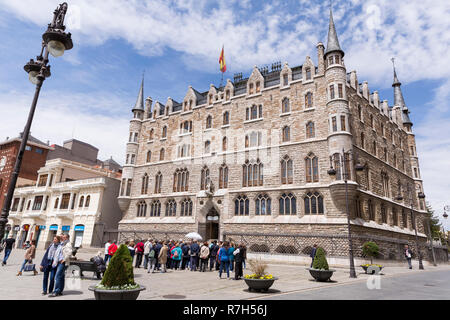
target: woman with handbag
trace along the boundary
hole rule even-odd
[[[36,241],[34,240],[32,240],[31,245],[27,250],[25,254],[25,259],[20,270],[17,275],[17,276],[21,276],[25,268],[26,270],[24,271],[32,271],[33,271],[34,275],[37,275],[38,273],[35,268],[35,265],[32,264],[32,260],[35,258],[36,248]],[[32,269],[30,270],[30,267],[26,267],[27,263],[30,264]]]

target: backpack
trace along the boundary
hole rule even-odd
[[[173,256],[174,258],[178,258],[179,255],[178,250],[175,249],[174,252]]]
[[[155,250],[152,248],[149,253],[149,258],[154,258],[155,256]]]

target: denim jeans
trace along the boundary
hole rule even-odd
[[[408,267],[411,269],[412,269],[411,258],[407,258],[408,263]]]
[[[150,254],[146,253],[144,255],[144,269],[147,269],[149,260],[149,255]]]
[[[232,261],[229,261],[229,267],[230,271],[233,271],[234,269],[234,260],[230,260]]]
[[[60,294],[63,292],[65,283],[65,263],[59,263],[56,268],[55,283],[55,288],[54,293]]]
[[[210,267],[209,265],[210,271],[213,270],[215,263],[216,257],[214,256],[215,257],[211,257],[213,256],[209,257],[210,263]]]
[[[55,280],[55,276],[57,268],[54,268],[50,266],[48,266],[48,267],[44,269],[43,276],[43,292],[46,293],[52,293],[54,288]],[[47,282],[50,280],[50,283]],[[48,287],[48,292],[47,290]]]
[[[221,277],[223,269],[225,269],[227,273],[227,278],[229,278],[229,271],[230,261],[220,261],[220,265],[219,276]]]
[[[190,261],[190,270],[192,271],[197,269],[197,256],[191,256]]]
[[[13,249],[5,249],[4,260],[3,258],[3,262],[5,265],[9,257],[12,250]]]

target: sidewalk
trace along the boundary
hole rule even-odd
[[[218,276],[218,272],[211,272],[169,271],[165,274],[158,273],[148,274],[143,268],[135,269],[135,281],[140,284],[146,286],[146,290],[141,292],[139,299],[175,299],[208,300],[214,299],[223,300],[256,299],[266,296],[339,285],[346,283],[367,281],[368,275],[362,273],[362,268],[357,267],[357,279],[350,279],[348,269],[336,268],[332,278],[333,282],[329,283],[320,283],[313,281],[305,266],[274,264],[269,264],[268,272],[279,278],[268,293],[262,293],[248,292],[247,287],[244,281],[227,280],[226,275],[222,275],[222,280]],[[10,256],[7,266],[0,267],[0,277],[2,284],[0,288],[0,299],[7,300],[19,299],[24,300],[46,300],[51,298],[41,295],[42,289],[42,273],[36,276],[29,272],[20,277],[16,276],[24,257],[25,250],[15,249]],[[85,272],[86,277],[81,280],[81,288],[76,290],[65,289],[64,296],[52,299],[77,300],[94,299],[94,293],[88,290],[89,286],[99,282],[91,272]],[[404,267],[386,267],[383,271],[383,277],[391,277],[396,275],[429,272],[435,270],[450,270],[450,265],[439,265],[435,267],[426,267],[426,270],[418,270],[417,262],[413,265],[414,269],[409,271],[405,262]],[[94,255],[89,252],[81,252],[76,255],[80,259],[87,260]],[[37,268],[45,251],[38,250],[34,261],[37,265]],[[247,266],[243,274],[251,273]],[[235,274],[230,272],[231,277]]]

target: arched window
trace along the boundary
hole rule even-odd
[[[341,155],[337,153],[332,156],[332,160],[333,168],[335,169],[336,173],[336,180],[340,180],[342,179],[341,164]]]
[[[333,84],[329,86],[330,96],[331,101],[333,99],[335,99],[335,91],[334,86]]]
[[[324,214],[323,197],[317,192],[313,192],[315,193],[308,192],[305,197],[304,200],[305,210],[305,214],[310,215]]]
[[[184,134],[192,132],[192,121],[185,121],[180,124],[180,134]]]
[[[206,122],[206,129],[210,129],[212,126],[212,117],[210,114],[208,117],[207,115]]]
[[[314,182],[318,182],[319,180],[318,167],[318,157],[313,154],[310,154],[305,160],[306,181],[308,183]]]
[[[84,196],[81,196],[79,202],[79,206],[77,207],[82,208],[84,204]]]
[[[246,148],[251,147],[257,147],[261,145],[262,140],[262,136],[261,132],[251,132],[250,134],[246,135],[245,140],[245,146]]]
[[[162,176],[161,172],[158,172],[156,176],[155,177],[155,189],[154,193],[161,193],[162,180]]]
[[[288,99],[287,97],[282,100],[282,113],[286,113],[290,112],[290,104],[289,97]]]
[[[253,87],[254,89],[253,83],[250,83],[249,86],[249,95],[252,95],[254,93],[253,90],[254,92]]]
[[[282,194],[282,195],[279,200],[279,214],[282,215],[295,215],[296,213],[296,197],[291,193],[287,194]]]
[[[163,161],[165,158],[165,150],[163,147],[160,151],[160,161]]]
[[[311,68],[309,67],[308,66],[305,70],[306,80],[311,80]]]
[[[176,207],[177,205],[175,200],[170,200],[166,202],[166,205],[165,216],[169,217],[173,216],[176,216]]]
[[[185,199],[181,201],[181,207],[180,216],[192,216],[193,208],[193,203],[191,199]]]
[[[222,151],[227,151],[227,137],[224,137],[222,141]]]
[[[140,201],[137,206],[137,217],[145,217],[146,215],[147,205],[145,201]]]
[[[257,161],[251,163],[247,160],[243,166],[243,187],[260,186],[264,185],[263,184],[263,165],[260,161],[258,158]]]
[[[86,198],[85,205],[85,207],[89,207],[90,205],[90,198],[91,198],[89,194]]]
[[[206,154],[210,154],[211,152],[211,146],[210,148],[211,143],[208,139],[207,141],[205,141],[204,153]]]
[[[377,144],[375,139],[373,142],[373,148],[372,146],[373,152],[373,154],[376,158],[377,154]]]
[[[358,116],[359,120],[362,120],[362,109],[360,105],[357,106],[358,112]]]
[[[374,121],[373,116],[371,113],[369,117],[370,127],[373,128],[374,128]]]
[[[226,90],[226,96],[225,96],[227,101],[230,100],[230,90]]]
[[[249,215],[249,201],[247,197],[248,196],[243,195],[242,196],[238,196],[235,200],[235,215]]]
[[[389,178],[387,173],[383,171],[381,173],[382,188],[382,192],[383,196],[388,197],[389,197]]]
[[[310,92],[308,92],[305,96],[305,108],[312,108],[313,106],[313,94]]]
[[[189,175],[187,168],[183,168],[185,169],[177,169],[174,174],[173,185],[173,192],[184,192],[188,191]]]
[[[365,136],[363,132],[361,134],[361,148],[364,149],[365,149]]]
[[[150,216],[153,217],[159,217],[161,212],[161,204],[159,200],[155,200],[151,203],[151,207]]]
[[[315,129],[314,122],[310,121],[306,124],[306,138],[309,139],[314,138],[315,136]]]
[[[142,178],[141,194],[147,194],[148,188],[149,178],[147,174],[146,172]]]
[[[206,190],[208,182],[209,182],[210,176],[210,172],[207,166],[204,166],[202,170],[201,171],[201,190]]]
[[[148,163],[151,162],[151,151],[148,151],[147,154],[146,162]]]
[[[283,142],[287,142],[290,141],[290,128],[289,126],[285,126],[282,130],[283,135],[282,136]]]
[[[188,157],[190,156],[190,145],[186,144],[184,144],[180,147],[178,147],[178,156],[179,158]]]
[[[251,117],[252,121],[253,119],[257,119],[258,117],[258,110],[256,105],[253,105],[251,108]]]
[[[167,126],[164,126],[162,130],[162,136],[163,140],[165,138],[167,138]]]
[[[228,188],[228,167],[225,165],[227,164],[222,164],[222,165],[219,169],[219,189],[224,189]]]
[[[258,80],[256,83],[256,88],[255,92],[258,93],[260,92],[260,83]]]
[[[152,141],[154,138],[154,130],[153,127],[150,131],[149,136],[149,141]]]
[[[229,123],[229,113],[227,110],[223,115],[223,125],[228,125]]]
[[[258,215],[270,215],[271,213],[271,201],[270,197],[266,194],[264,195],[261,194],[256,198],[255,203],[255,209],[256,207],[255,214]]]
[[[286,155],[281,161],[281,183],[284,184],[292,184],[293,182],[293,163],[291,159]]]
[[[394,152],[393,159],[393,165],[396,169],[397,165],[397,157],[395,153]]]

